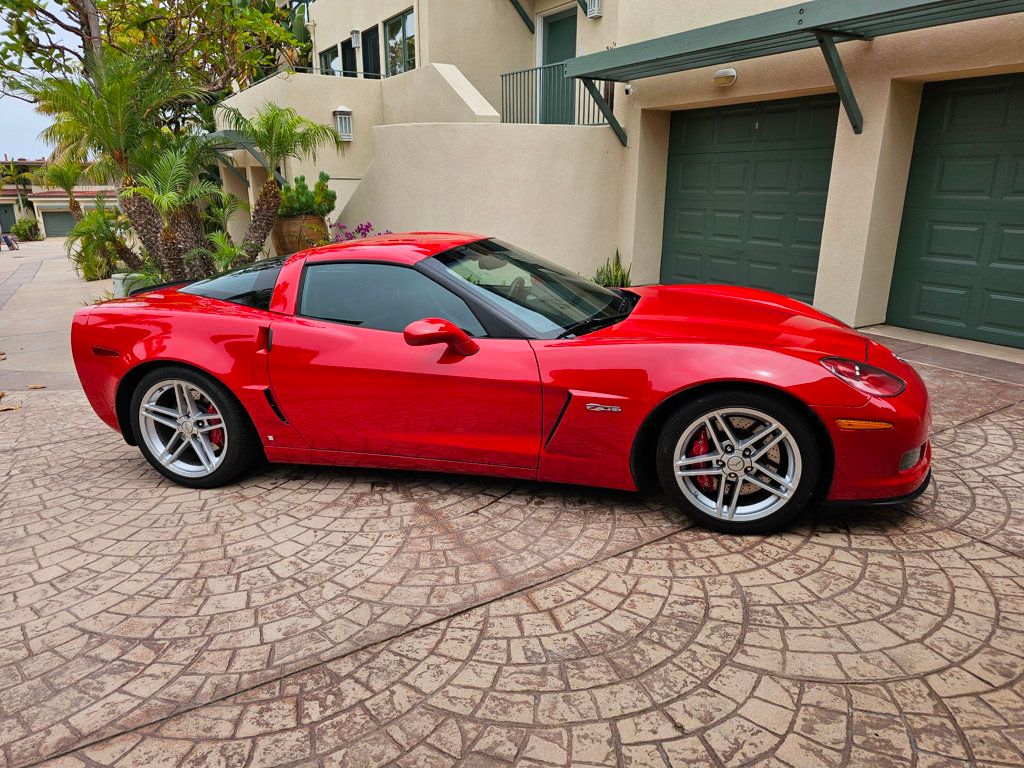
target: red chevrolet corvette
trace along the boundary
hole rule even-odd
[[[882,346],[801,302],[753,289],[702,285],[607,289],[505,243],[473,235],[434,233],[383,237],[323,247],[283,258],[265,260],[198,282],[151,290],[78,310],[73,321],[72,349],[84,390],[98,415],[140,451],[159,472],[184,486],[211,487],[227,483],[265,458],[271,461],[472,473],[632,490],[657,477],[670,498],[697,523],[728,532],[763,532],[783,525],[808,505],[824,501],[861,503],[906,501],[922,491],[930,475],[929,408],[926,387],[910,365]]]

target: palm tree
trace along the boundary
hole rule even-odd
[[[219,188],[210,180],[196,178],[196,155],[187,145],[168,148],[156,158],[150,171],[139,175],[137,185],[123,190],[122,201],[140,196],[147,201],[160,218],[161,226],[156,250],[150,251],[167,279],[175,280],[187,277],[184,254],[205,245],[205,237],[196,203],[219,192]]]
[[[74,190],[81,180],[85,170],[84,166],[70,156],[59,160],[49,162],[37,171],[36,176],[46,187],[57,188],[67,192],[70,212],[76,223],[81,221],[83,217],[83,212],[80,204],[75,196]]]
[[[0,176],[2,176],[2,180],[0,180],[0,186],[5,186],[11,183],[15,188],[18,201],[21,208],[24,214],[28,212],[27,203],[27,198],[23,196],[24,192],[31,180],[32,174],[11,161],[9,164],[0,166]]]
[[[198,90],[180,79],[161,61],[145,57],[130,57],[113,50],[104,50],[102,57],[87,57],[87,75],[66,75],[33,79],[24,89],[36,102],[36,110],[53,118],[53,124],[43,132],[42,138],[55,146],[58,157],[96,157],[90,173],[98,179],[109,178],[124,188],[135,187],[135,176],[145,170],[167,141],[161,122],[163,112],[182,100],[200,98]],[[156,254],[162,225],[160,214],[144,196],[126,196],[122,206],[145,249]]]
[[[143,268],[142,260],[125,243],[131,225],[120,211],[106,209],[102,198],[97,198],[97,207],[82,216],[70,231],[65,244],[68,254],[85,280],[105,279],[113,272],[118,261],[122,262],[135,273]]]
[[[334,129],[301,116],[294,109],[283,107],[267,102],[249,119],[234,108],[221,106],[225,127],[238,132],[253,146],[264,155],[270,176],[260,189],[252,213],[251,221],[241,247],[246,251],[248,261],[254,261],[264,246],[277,218],[282,193],[273,173],[285,158],[316,160],[317,150],[324,146],[330,146],[341,152],[345,146]]]

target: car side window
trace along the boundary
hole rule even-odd
[[[487,335],[485,329],[464,301],[428,277],[412,268],[389,264],[341,262],[310,264],[305,267],[299,302],[298,315],[385,331],[401,332],[413,321],[434,317],[449,320],[471,336],[482,337]]]

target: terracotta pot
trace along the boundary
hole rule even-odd
[[[273,242],[278,255],[288,255],[311,247],[328,239],[328,231],[324,217],[312,215],[293,217],[278,217],[272,231]]]

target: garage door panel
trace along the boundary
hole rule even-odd
[[[69,211],[55,211],[45,212],[41,213],[46,237],[51,237],[66,236],[74,226],[74,220]]]
[[[672,119],[661,278],[665,282],[706,282],[751,285],[809,300],[813,294],[838,114],[838,101],[834,95],[678,113]]]
[[[980,327],[991,333],[1004,334],[1017,340],[1014,346],[1024,346],[1024,329],[1020,320],[1024,315],[1024,292],[1010,292],[998,289],[985,289],[981,291],[980,302]]]
[[[996,268],[1004,268],[1009,270],[1024,271],[1024,226],[1019,226],[1000,224],[998,227],[997,244],[991,265]]]
[[[1019,74],[993,77],[928,84],[919,117],[919,126],[916,144],[921,147],[933,144],[979,144],[1018,140],[1020,127],[1024,120],[1024,90],[1021,86]]]
[[[1024,74],[935,84],[925,86],[894,269],[887,323],[1024,348],[1024,141]]]

